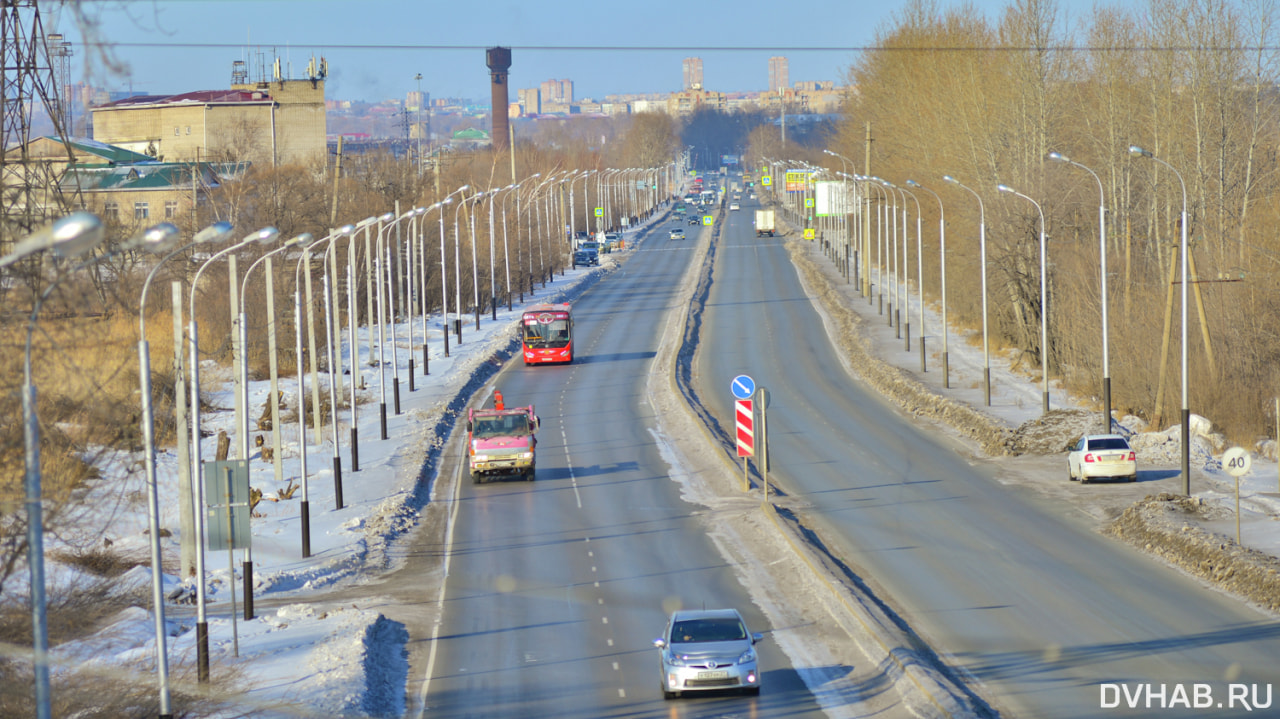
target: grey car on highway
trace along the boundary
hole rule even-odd
[[[764,635],[750,633],[741,615],[734,609],[682,610],[672,613],[662,637],[653,642],[660,652],[661,686],[665,700],[678,697],[682,692],[739,689],[748,694],[759,694],[761,685],[754,646]]]

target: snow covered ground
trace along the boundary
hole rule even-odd
[[[300,483],[300,441],[297,421],[282,421],[283,482],[276,481],[273,462],[262,460],[258,447],[250,447],[251,486],[265,493],[251,521],[255,619],[244,621],[242,601],[242,553],[208,552],[205,559],[211,663],[214,668],[238,665],[249,682],[249,692],[219,716],[399,716],[405,711],[405,632],[377,612],[349,606],[319,610],[311,599],[385,560],[386,546],[417,523],[413,493],[430,490],[421,475],[470,398],[497,369],[493,355],[518,350],[514,329],[523,306],[571,300],[603,274],[612,271],[620,255],[605,254],[599,267],[568,269],[509,311],[500,309],[496,323],[485,313],[477,331],[473,315],[465,317],[461,344],[451,337],[449,357],[444,357],[441,316],[429,317],[430,376],[422,376],[419,324],[415,391],[408,392],[408,327],[397,325],[397,370],[400,378],[401,414],[394,414],[390,349],[382,372],[368,363],[367,328],[357,328],[362,387],[358,415],[360,472],[350,472],[347,411],[339,410],[344,509],[336,510],[329,424],[320,438],[307,428],[307,484],[285,499],[289,483]],[[110,546],[112,552],[139,557],[150,556],[145,475],[142,455],[108,451],[96,465],[101,475],[86,491],[83,514],[71,535],[46,538],[46,557],[70,546]],[[129,668],[142,673],[155,673],[154,619],[149,611],[137,608],[122,612],[94,636],[53,648],[50,671],[55,675],[84,667]],[[164,593],[180,599],[166,605],[170,674],[196,665],[194,584],[181,582],[176,573],[163,576]],[[202,390],[211,409],[202,413],[203,459],[213,458],[220,429],[235,437],[234,396],[231,372],[208,361],[201,368]],[[167,569],[180,554],[177,450],[165,446],[156,453],[161,527],[172,533],[161,541]],[[48,594],[92,580],[69,564],[47,561]],[[135,568],[114,583],[114,591],[150,597],[150,565]],[[251,428],[268,399],[269,381],[249,383]],[[300,501],[305,495],[310,505],[310,558],[302,558]],[[298,385],[293,377],[279,380],[288,419],[296,416]],[[387,440],[380,439],[380,382],[386,380]],[[29,593],[25,569],[11,581],[11,597],[27,597]],[[645,224],[625,233],[629,249]],[[270,448],[271,431],[251,431],[262,436]],[[321,373],[322,395],[327,389],[327,375]]]

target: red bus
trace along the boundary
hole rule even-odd
[[[530,307],[523,313],[521,323],[522,351],[524,364],[569,363],[573,362],[573,344],[572,340],[573,322],[570,304],[546,304]]]

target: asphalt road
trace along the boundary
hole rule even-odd
[[[811,519],[829,545],[955,669],[955,674],[992,703],[1001,716],[1040,717],[1133,716],[1258,716],[1229,699],[1230,683],[1260,702],[1280,690],[1280,623],[1117,542],[1103,538],[1061,508],[1049,506],[1029,492],[1001,486],[989,465],[968,462],[956,443],[905,418],[845,372],[830,345],[821,319],[806,297],[780,239],[756,238],[751,228],[755,203],[744,199],[741,212],[731,212],[720,250],[695,369],[700,396],[724,424],[731,418],[730,378],[744,372],[772,391],[769,430],[774,478],[787,494],[812,504]],[[1135,710],[1127,706],[1146,683],[1164,696],[1137,695]],[[1210,694],[1196,698],[1194,684],[1205,684]],[[1102,690],[1103,683],[1124,684],[1124,689]]]
[[[699,508],[683,501],[649,430],[657,424],[645,396],[646,376],[678,282],[694,255],[691,245],[705,234],[688,226],[689,241],[670,241],[665,224],[659,225],[625,265],[574,302],[576,362],[561,367],[525,367],[517,360],[496,379],[508,407],[533,404],[540,418],[537,481],[497,481],[475,486],[463,477],[441,627],[426,691],[425,717],[556,717],[560,719],[622,717],[822,717],[806,687],[768,635],[771,629],[709,539]],[[758,697],[724,695],[664,701],[660,690],[657,651],[650,642],[660,634],[670,610],[681,607],[737,606],[753,630],[767,634],[759,648],[764,690]]]

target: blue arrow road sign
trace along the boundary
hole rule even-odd
[[[738,375],[731,381],[731,390],[734,396],[738,399],[749,399],[753,396],[756,387],[754,381],[750,376],[744,375]]]

